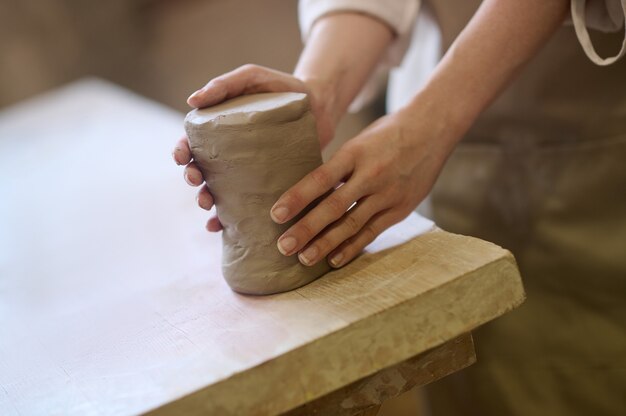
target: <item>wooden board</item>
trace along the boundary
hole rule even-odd
[[[124,415],[152,411],[156,414],[237,414],[273,415],[289,411],[464,334],[518,305],[525,297],[515,263],[509,252],[487,242],[439,231],[427,233],[407,243],[378,253],[364,255],[348,266],[296,291],[268,297],[247,297],[231,292],[220,276],[220,236],[207,234],[202,227],[208,215],[194,205],[194,191],[182,182],[182,170],[171,163],[169,151],[177,136],[182,133],[182,115],[98,80],[80,82],[0,113],[0,414]]]
[[[472,338],[470,334],[465,334],[457,338],[393,366],[383,369],[372,375],[352,383],[284,414],[284,416],[301,416],[322,415],[345,416],[363,416],[366,411],[379,408],[382,403],[418,386],[423,386],[462,369],[474,363],[476,359]]]

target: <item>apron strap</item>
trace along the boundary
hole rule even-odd
[[[617,55],[607,58],[603,58],[598,55],[591,41],[586,24],[586,0],[571,0],[571,11],[573,23],[578,38],[585,52],[591,61],[598,65],[603,66],[611,65],[626,54],[626,34],[625,36],[620,50]],[[626,0],[621,0],[622,10],[626,18]]]

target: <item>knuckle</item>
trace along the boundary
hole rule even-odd
[[[344,227],[350,235],[354,235],[355,234],[359,231],[361,227],[361,223],[352,215],[349,215],[345,217],[344,223]]]
[[[363,235],[363,239],[365,243],[363,246],[364,246],[372,242],[378,235],[378,233],[372,225],[366,225],[362,230]]]
[[[302,209],[306,204],[303,197],[302,196],[298,191],[292,190],[294,191],[287,191],[282,198],[285,203],[293,208],[300,209]]]
[[[220,93],[224,93],[228,88],[228,80],[223,77],[225,76],[221,76],[219,77],[214,78],[206,85],[205,89],[214,91]]]
[[[344,144],[340,150],[341,153],[348,157],[352,157],[353,158],[360,154],[361,152],[361,148],[360,143],[353,141],[349,141]]]
[[[297,239],[300,241],[300,240],[304,240],[308,241],[312,239],[316,234],[315,231],[315,227],[310,223],[308,221],[302,220],[297,226],[296,232],[294,233],[304,238]]]
[[[364,175],[366,181],[372,181],[377,179],[383,175],[388,169],[387,164],[381,161],[378,161],[371,164],[368,168]]]
[[[372,165],[370,172],[370,177],[375,178],[379,176],[386,171],[387,167],[385,163],[381,162],[377,162]]]
[[[350,253],[352,252],[353,248],[358,242],[358,236],[356,235],[352,235],[346,239],[342,245],[344,247],[343,251]]]
[[[322,169],[317,169],[310,173],[311,179],[321,188],[325,190],[329,189],[333,186],[332,179],[330,175],[326,170]]]
[[[358,142],[352,142],[348,141],[341,149],[340,148],[342,157],[348,162],[350,162],[355,165],[357,161],[363,159],[366,154],[365,150],[363,147],[362,143]]]
[[[243,65],[238,69],[243,72],[250,73],[256,72],[260,68],[258,65],[250,63],[248,63]]]
[[[338,218],[342,216],[346,211],[346,205],[343,200],[334,193],[325,198],[324,203],[327,209],[334,218]]]
[[[218,87],[224,85],[226,81],[224,77],[224,75],[213,78],[209,81],[208,85],[215,87]]]
[[[316,240],[315,244],[317,247],[320,253],[325,256],[325,255],[329,252],[336,246],[329,237],[325,236],[320,238]]]
[[[344,265],[352,260],[358,253],[360,251],[352,239],[345,241],[340,251],[343,256],[342,257],[341,264]]]
[[[196,163],[192,162],[188,164],[185,169],[186,169],[187,173],[191,175],[195,175],[198,173],[198,169],[195,164]]]
[[[257,82],[262,75],[262,69],[260,66],[253,64],[245,64],[239,68],[237,72],[240,74],[242,79],[248,84],[253,84]]]

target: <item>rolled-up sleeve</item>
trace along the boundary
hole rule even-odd
[[[411,37],[421,2],[421,0],[388,0],[384,1],[376,0],[300,0],[298,10],[299,22],[303,40],[306,43],[313,26],[317,20],[326,15],[341,12],[350,12],[359,13],[371,16],[387,24],[395,34],[394,40],[387,49],[383,58],[366,84],[348,109],[353,112],[357,111],[374,99],[383,87],[386,73],[392,68],[400,65],[410,44]]]
[[[419,2],[414,0],[389,0],[385,1],[373,0],[300,0],[299,5],[299,15],[300,23],[304,35],[306,36],[315,21],[326,14],[342,11],[351,11],[358,12],[370,15],[384,21],[397,33],[404,33],[409,31],[414,21],[414,16],[417,10]]]
[[[389,0],[385,1],[375,0],[299,0],[299,22],[303,39],[305,43],[314,24],[322,16],[334,13],[347,11],[369,15],[384,22],[392,29],[396,36],[393,43],[389,47],[386,57],[387,64],[391,66],[399,65],[408,46],[410,37],[420,5],[420,0]]]
[[[616,55],[605,58],[600,57],[597,53],[591,41],[588,31],[588,29],[593,29],[605,32],[616,32],[620,30],[624,27],[626,16],[626,0],[571,0],[571,18],[578,38],[587,56],[596,64],[605,66],[614,63],[626,54],[626,34],[625,34],[621,49]]]

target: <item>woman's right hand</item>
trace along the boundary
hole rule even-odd
[[[195,92],[188,98],[187,103],[194,108],[200,108],[212,106],[241,95],[268,92],[300,92],[308,94],[312,111],[316,119],[318,136],[323,149],[330,141],[334,134],[335,123],[330,110],[332,99],[331,91],[322,83],[312,79],[308,80],[301,80],[290,74],[255,65],[247,64],[211,80],[202,88]],[[193,160],[187,136],[183,136],[177,143],[172,153],[175,162],[179,165],[185,165],[184,178],[189,185],[197,187],[201,186],[197,196],[198,206],[209,211],[214,206],[214,201],[198,167]],[[207,230],[214,232],[219,231],[223,228],[217,217],[211,217],[207,224]]]

